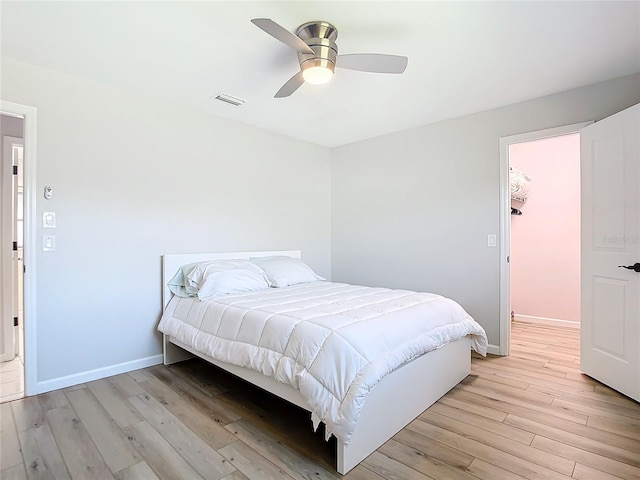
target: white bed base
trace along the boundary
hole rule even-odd
[[[337,441],[337,471],[344,475],[352,469],[461,381],[470,373],[471,359],[471,339],[465,337],[419,357],[386,376],[368,395],[350,443],[345,446],[342,441]],[[167,365],[197,356],[253,384],[310,412],[310,408],[300,393],[292,387],[254,371],[219,361],[200,353],[172,338],[163,335],[163,347],[164,363]],[[172,295],[166,284],[183,264],[220,259],[245,258],[260,256],[285,255],[300,258],[300,251],[272,251],[268,252],[246,252],[163,255],[163,307],[167,304]]]

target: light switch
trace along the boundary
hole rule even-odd
[[[43,251],[45,252],[49,252],[56,251],[56,240],[55,235],[43,235]]]
[[[55,228],[56,226],[56,216],[55,212],[43,212],[43,228]]]
[[[497,238],[496,234],[489,234],[487,243],[488,247],[496,247]]]

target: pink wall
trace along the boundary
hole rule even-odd
[[[528,201],[521,207],[522,216],[511,215],[511,307],[515,314],[580,322],[580,134],[573,134],[509,146],[510,164],[528,174],[532,179]]]

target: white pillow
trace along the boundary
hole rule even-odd
[[[272,257],[255,257],[250,260],[265,271],[268,280],[272,287],[283,287],[302,283],[306,283],[325,279],[317,274],[307,265],[300,259],[284,256],[274,256]]]
[[[200,300],[203,300],[218,295],[250,292],[269,288],[270,286],[264,271],[254,265],[249,264],[248,266],[217,271],[211,271],[207,273],[204,281],[200,287],[197,295]]]
[[[175,295],[181,297],[191,297],[197,295],[197,288],[194,288],[187,278],[191,273],[200,263],[192,263],[180,267],[172,279],[167,284],[171,292]]]
[[[197,263],[189,272],[185,277],[186,288],[191,290],[197,293],[209,274],[236,268],[251,268],[255,266],[247,259],[228,259],[226,260],[216,260]]]

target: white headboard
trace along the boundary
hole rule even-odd
[[[168,281],[172,278],[181,266],[192,263],[216,260],[233,259],[248,259],[251,257],[278,256],[287,256],[297,258],[301,258],[301,251],[297,250],[291,251],[273,251],[251,252],[224,252],[177,254],[166,254],[162,256],[162,286],[163,284],[162,297],[163,311],[173,294],[169,289],[167,285]]]

